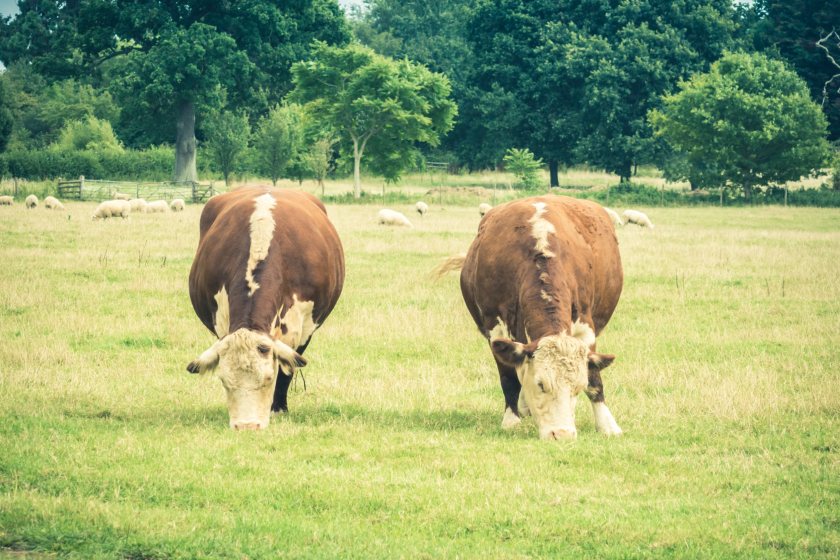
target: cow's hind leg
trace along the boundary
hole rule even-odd
[[[591,402],[593,411],[595,424],[598,431],[610,436],[615,436],[619,435],[623,432],[616,422],[605,402],[603,386],[599,368],[590,367],[588,374],[588,386],[586,392]]]
[[[501,385],[505,399],[505,410],[501,425],[503,429],[512,429],[521,422],[519,406],[519,399],[521,388],[515,369],[509,366],[502,364],[497,361]]]

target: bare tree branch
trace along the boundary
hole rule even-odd
[[[840,65],[831,54],[828,48],[824,43],[829,40],[832,36],[836,38],[837,42],[836,46],[840,47],[840,37],[834,27],[833,30],[814,44],[825,51],[826,55],[832,64],[839,70],[840,70]],[[830,77],[832,78],[824,83],[822,105],[824,108],[828,96],[828,92],[830,85],[835,79],[840,78],[840,72],[839,72]],[[840,93],[840,87],[838,87],[838,93]]]

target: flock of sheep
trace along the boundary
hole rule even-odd
[[[625,210],[622,216],[610,208],[604,207],[604,209],[608,214],[615,225],[634,224],[654,230],[654,225],[645,213],[635,210]],[[405,215],[397,211],[389,209],[381,209],[378,213],[378,223],[381,225],[388,225],[414,227]],[[418,201],[415,206],[416,211],[422,217],[429,211],[429,205],[422,201]],[[484,216],[492,207],[489,203],[481,203],[478,208],[480,216]]]
[[[92,215],[92,219],[105,219],[115,217],[127,218],[130,213],[163,213],[171,211],[179,212],[185,210],[185,203],[183,199],[173,199],[169,204],[164,200],[149,202],[139,198],[133,199],[128,195],[121,193],[115,193],[113,200],[108,200],[99,204]],[[64,205],[56,198],[48,195],[44,200],[44,207],[48,209],[61,210],[65,209]],[[26,197],[24,203],[27,209],[34,209],[40,204],[37,195],[31,194]],[[13,196],[3,195],[0,199],[0,206],[5,205],[10,206],[14,204]]]

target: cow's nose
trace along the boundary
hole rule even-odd
[[[553,429],[546,432],[543,439],[556,440],[571,440],[576,439],[577,434],[575,429],[571,429],[560,428],[556,429]]]
[[[238,423],[233,426],[235,430],[239,431],[248,430],[259,430],[261,427],[259,423]]]

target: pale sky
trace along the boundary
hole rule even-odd
[[[18,12],[17,0],[0,0],[0,15],[6,16]]]

